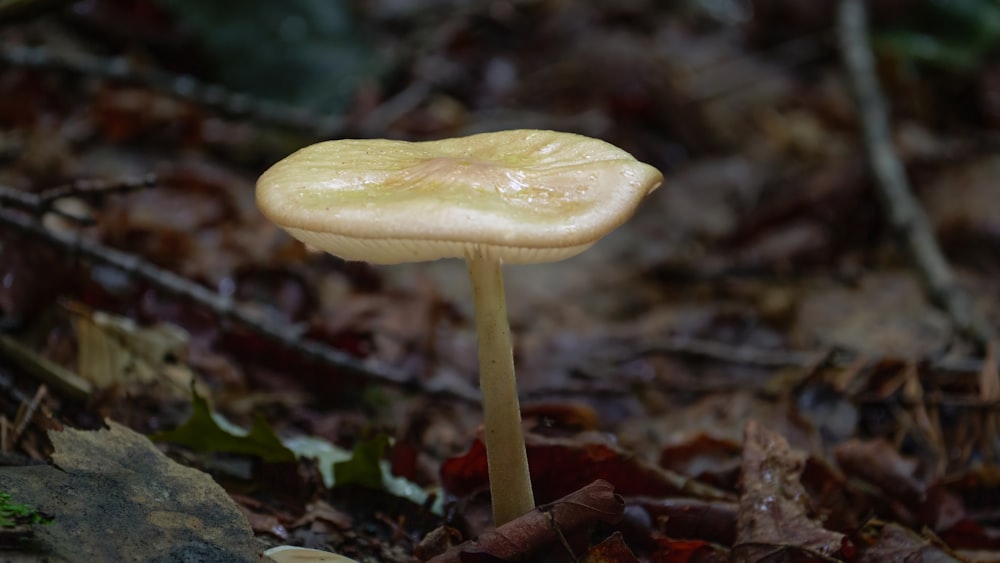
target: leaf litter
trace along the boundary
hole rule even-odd
[[[604,478],[624,505],[616,518],[587,517],[553,534],[543,511],[493,536],[485,498],[479,410],[473,400],[442,399],[434,390],[475,388],[475,347],[465,270],[448,262],[377,269],[316,255],[288,240],[254,211],[253,178],[274,160],[315,139],[316,129],[224,90],[106,71],[127,62],[239,88],[255,62],[221,73],[205,62],[225,59],[225,47],[197,40],[212,15],[176,8],[184,2],[128,9],[118,0],[74,4],[71,17],[49,15],[0,29],[0,46],[43,45],[48,51],[112,54],[94,67],[5,64],[0,70],[0,186],[36,193],[84,177],[110,180],[156,173],[156,186],[65,203],[97,221],[93,226],[57,222],[60,232],[76,232],[250,306],[258,323],[273,324],[344,351],[369,366],[392,366],[414,375],[415,386],[398,390],[338,376],[340,372],[112,268],[74,258],[4,226],[0,253],[0,307],[8,340],[0,364],[0,490],[54,518],[38,530],[32,547],[62,554],[57,534],[76,515],[17,475],[44,475],[96,505],[135,465],[174,468],[154,447],[104,418],[171,440],[160,445],[175,460],[230,493],[212,496],[253,556],[279,542],[339,552],[363,561],[411,561],[449,553],[463,561],[990,560],[1000,551],[995,359],[978,356],[923,298],[877,204],[855,143],[857,120],[829,45],[830,3],[495,3],[490,8],[435,11],[416,2],[375,3],[346,17],[384,64],[340,81],[351,91],[306,98],[344,115],[337,133],[423,139],[505,127],[565,128],[611,140],[665,171],[667,183],[627,226],[577,260],[506,271],[537,500],[550,507]],[[995,70],[974,45],[961,59],[984,65],[942,76],[884,58],[887,91],[898,112],[898,143],[940,240],[983,312],[998,317],[989,123]],[[131,559],[124,555],[128,538],[87,527],[84,545],[116,551],[119,560],[149,559],[160,548],[203,549],[215,540],[177,540],[209,509],[170,503],[183,522]],[[304,57],[329,41],[325,31],[312,38],[292,16],[274,41]],[[928,23],[904,19],[900,6],[944,9],[928,1],[870,3],[885,30]],[[97,522],[123,521],[162,499],[148,480],[134,484],[139,506],[109,508]],[[102,384],[74,394],[59,385],[38,387],[43,357],[56,378],[89,372]],[[85,442],[90,463],[65,457]]]

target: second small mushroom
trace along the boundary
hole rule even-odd
[[[268,218],[301,241],[345,259],[387,264],[457,257],[466,259],[473,288],[484,418],[484,434],[495,525],[501,525],[535,508],[522,430],[501,267],[505,263],[536,263],[566,259],[583,251],[628,219],[642,199],[662,183],[660,172],[607,142],[574,134],[539,130],[512,130],[437,141],[348,140],[326,141],[302,149],[269,168],[258,180],[256,196],[259,208]]]

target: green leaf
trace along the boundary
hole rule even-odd
[[[384,452],[389,443],[389,438],[384,434],[379,434],[372,439],[359,442],[354,448],[351,459],[334,464],[333,469],[335,485],[356,484],[377,489],[384,489],[383,476],[381,462]]]
[[[230,423],[218,414],[213,414],[205,398],[193,393],[192,405],[193,411],[189,419],[176,429],[157,433],[149,437],[153,440],[179,444],[197,451],[208,452],[221,452],[256,456],[266,462],[295,462],[295,455],[281,441],[267,423],[261,416],[256,417],[250,430],[246,431]]]
[[[334,478],[334,469],[336,465],[349,462],[355,457],[355,453],[332,444],[320,438],[308,436],[299,436],[285,439],[284,444],[299,457],[315,459],[326,486],[331,489],[341,483]],[[381,486],[390,494],[407,499],[418,505],[425,505],[429,497],[428,492],[418,485],[402,477],[392,475],[389,464],[386,460],[380,460],[378,465],[381,472]],[[443,514],[443,495],[436,494],[436,501],[430,509],[437,514]],[[368,480],[374,482],[369,465],[365,470]],[[381,458],[381,453],[376,452],[375,459]],[[347,479],[353,474],[349,469]]]

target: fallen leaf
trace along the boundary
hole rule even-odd
[[[816,520],[810,517],[810,500],[799,479],[804,466],[804,459],[802,455],[792,451],[784,437],[763,428],[751,419],[746,426],[741,476],[742,490],[740,497],[736,541],[732,551],[736,560],[752,562],[786,557],[792,560],[832,560],[850,549],[848,539],[842,534],[827,530]]]
[[[877,505],[897,510],[887,512],[892,516],[928,526],[937,533],[946,533],[955,540],[955,547],[979,547],[1000,543],[1000,541],[987,539],[988,532],[970,518],[967,512],[963,496],[953,491],[945,484],[937,482],[926,484],[914,476],[918,467],[915,461],[901,456],[893,445],[882,439],[864,441],[854,439],[835,446],[834,453],[837,462],[848,475],[874,486],[884,496],[876,500]]]
[[[153,440],[179,444],[201,452],[221,452],[256,456],[268,463],[295,462],[295,454],[285,446],[263,418],[259,416],[255,418],[253,425],[249,431],[235,427],[212,413],[206,399],[192,392],[192,414],[181,426],[173,430],[157,433],[149,437]]]
[[[917,280],[908,271],[867,275],[852,287],[837,286],[808,292],[799,306],[792,344],[806,348],[841,348],[876,357],[893,357],[911,360],[917,360],[947,348],[952,331],[945,315],[928,303]]]
[[[389,443],[389,438],[384,434],[380,434],[368,440],[362,440],[355,446],[351,458],[333,465],[334,485],[356,484],[375,489],[383,489],[383,470],[381,466],[383,454]]]
[[[960,561],[929,540],[905,528],[896,524],[877,521],[869,521],[857,534],[857,541],[860,552],[859,563],[891,561],[904,561],[908,563],[950,563]]]
[[[355,484],[386,491],[392,495],[407,499],[418,505],[424,505],[429,497],[428,492],[415,483],[405,478],[393,475],[388,461],[382,459],[384,450],[389,445],[389,438],[382,433],[371,439],[360,441],[352,452],[320,438],[309,436],[299,436],[286,439],[284,443],[296,456],[316,459],[319,471],[327,488]],[[440,513],[440,502],[432,506],[432,511]]]
[[[461,542],[461,533],[456,529],[445,525],[437,527],[422,538],[414,550],[414,555],[421,561],[425,561],[437,555],[444,553],[456,545]]]
[[[721,563],[730,561],[729,553],[725,549],[705,541],[697,540],[676,540],[668,538],[655,538],[658,547],[651,557],[653,563],[701,563],[716,562]]]
[[[672,470],[678,473],[727,490],[734,488],[739,469],[740,444],[733,440],[713,436],[704,432],[699,432],[664,447],[661,451],[659,465],[664,468]]]
[[[620,532],[615,532],[599,544],[590,548],[588,551],[585,563],[640,563],[631,549],[626,544]]]
[[[334,527],[341,529],[348,529],[353,526],[353,520],[351,516],[335,508],[325,501],[319,500],[306,506],[306,513],[294,522],[290,524],[290,527],[295,528],[320,521],[330,524]]]
[[[262,533],[266,533],[282,540],[288,540],[289,535],[287,530],[281,523],[276,516],[269,514],[262,514],[241,506],[242,510],[248,521],[253,531],[258,534]]]
[[[160,381],[168,383],[167,388],[177,392],[187,392],[193,376],[190,369],[178,361],[187,357],[188,335],[184,329],[169,323],[160,323],[144,328],[129,318],[93,310],[81,304],[73,304],[69,308],[74,314],[76,333],[78,342],[77,367],[79,374],[100,389],[115,385],[126,386],[132,383],[150,383]]]
[[[109,420],[107,430],[83,431],[70,429],[49,432],[55,451],[52,457],[53,465],[7,468],[0,472],[0,488],[54,517],[51,524],[37,528],[31,554],[56,561],[202,561],[257,562],[259,552],[253,533],[245,517],[222,488],[207,474],[175,463],[154,447],[147,438]]]
[[[556,501],[538,508],[506,524],[466,542],[430,559],[428,563],[456,563],[470,561],[499,561],[522,560],[535,556],[554,546],[557,551],[565,554],[573,539],[588,537],[590,528],[599,521],[611,524],[621,521],[624,511],[624,502],[609,482],[599,480]]]
[[[683,494],[708,499],[731,498],[727,493],[647,463],[629,453],[609,444],[573,439],[544,438],[530,433],[525,437],[530,470],[536,501],[544,503],[567,495],[597,479],[611,482],[620,495],[666,496]],[[456,496],[465,496],[486,488],[488,482],[485,446],[477,439],[466,454],[445,461],[441,468],[441,481],[445,490]]]
[[[876,486],[888,496],[897,499],[911,499],[922,500],[925,494],[925,486],[913,476],[917,468],[915,460],[903,458],[889,442],[883,439],[878,439],[865,441],[853,439],[835,446],[834,453],[837,463],[847,474],[861,479]]]
[[[593,408],[588,405],[577,403],[553,403],[530,404],[521,408],[522,420],[528,421],[535,420],[535,428],[544,428],[548,435],[553,435],[559,433],[572,435],[585,431],[598,431],[600,424],[599,415]]]
[[[942,484],[962,499],[971,517],[982,520],[1000,520],[1000,465],[988,464],[990,465],[977,465],[968,470],[952,475]]]
[[[662,522],[659,531],[672,538],[705,540],[724,545],[729,545],[735,542],[738,507],[736,503],[722,500],[707,501],[687,498],[660,499],[647,497],[628,497],[628,505],[641,507],[653,520]]]

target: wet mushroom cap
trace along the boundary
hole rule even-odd
[[[257,180],[257,205],[268,218],[305,243],[346,259],[386,264],[478,255],[501,258],[506,263],[527,263],[563,260],[584,250],[628,219],[640,201],[663,181],[660,172],[613,145],[576,134],[535,130],[512,130],[437,141],[347,140],[328,141],[306,147],[272,166]]]

